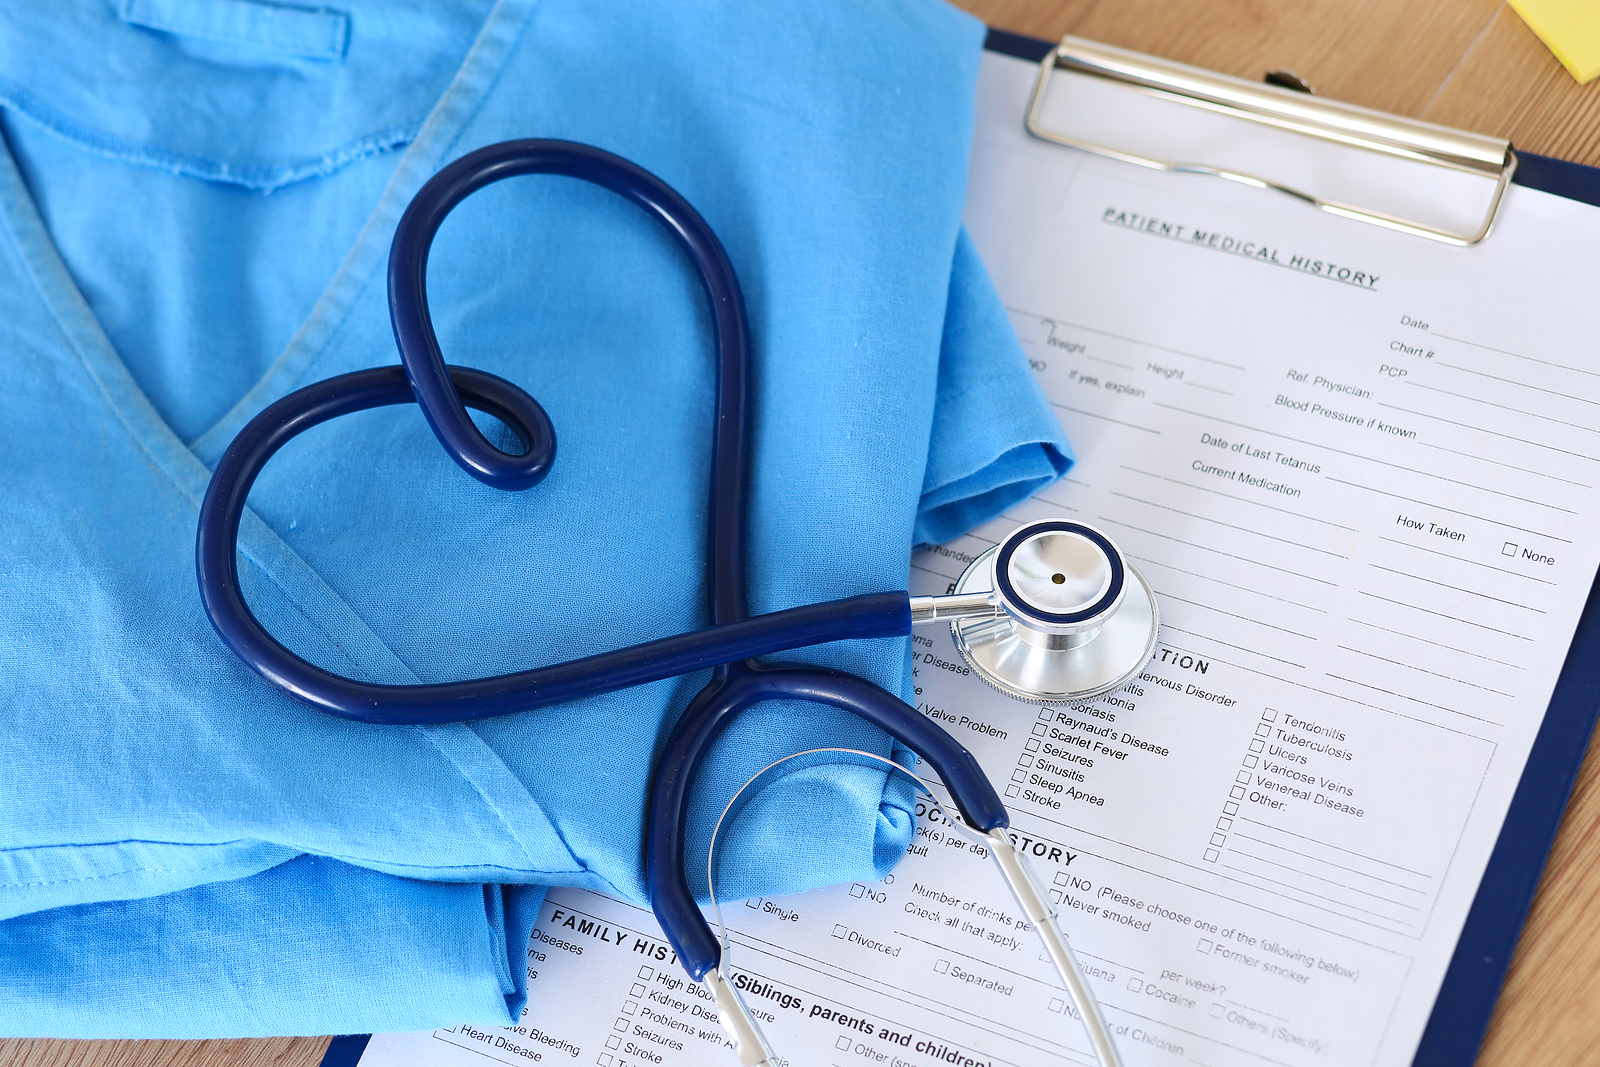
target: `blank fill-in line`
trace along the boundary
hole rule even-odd
[[[1120,465],[1122,469],[1149,477],[1156,478],[1178,485],[1271,510],[1294,517],[1331,526],[1351,532],[1361,532],[1357,529],[1345,525],[1248,498],[1224,492],[1214,488],[1197,485],[1167,476],[1156,474],[1126,465]]]
[[[1230,845],[1229,850],[1232,854],[1261,862],[1326,883],[1345,890],[1357,892],[1383,902],[1414,911],[1420,910],[1417,906],[1403,903],[1379,894],[1349,886],[1292,866],[1244,852],[1235,846]]]
[[[1236,829],[1231,832],[1235,837],[1253,841],[1283,851],[1349,872],[1379,882],[1421,895],[1426,895],[1428,890],[1416,888],[1376,876],[1364,871],[1336,863],[1332,861],[1260,838],[1252,837]]]
[[[1359,483],[1328,476],[1329,480],[1395,499],[1406,501],[1425,507],[1434,508],[1520,532],[1534,535],[1567,544],[1572,544],[1570,540],[1558,537],[1545,532],[1517,526],[1506,522],[1432,502],[1424,501]]]
[[[1159,508],[1179,515],[1213,523],[1231,529],[1283,543],[1290,546],[1331,556],[1346,561],[1349,557],[1339,553],[1304,544],[1293,540],[1264,533],[1247,527],[1235,525],[1221,520],[1188,512],[1171,506],[1154,502],[1116,491],[1111,491],[1110,495],[1115,496],[1148,506]]]
[[[1457,561],[1481,567],[1505,574],[1552,586],[1560,583],[1459,556],[1452,553],[1413,544],[1380,534],[1380,539],[1390,543],[1437,555]]]
[[[1154,434],[1160,435],[1161,431],[1122,420],[1065,405],[1051,401],[1051,405],[1059,409],[1094,418],[1131,428],[1140,430]]]
[[[1276,566],[1196,543],[1185,541],[1179,538],[1134,526],[1125,522],[1101,515],[1098,520],[1156,537],[1231,558],[1258,566],[1303,578],[1336,588],[1339,583]]]
[[[1084,357],[1089,360],[1113,366],[1133,372],[1137,373],[1138,369],[1130,365],[1091,355],[1085,352]]]
[[[1474,652],[1457,648],[1401,631],[1395,630],[1352,617],[1348,621],[1361,625],[1367,626],[1465,655],[1471,656],[1490,662],[1520,670],[1526,670],[1523,666],[1499,660]]]
[[[1275,826],[1243,815],[1237,817],[1240,821],[1249,822],[1267,829],[1352,855],[1362,859],[1434,881],[1436,877],[1364,854],[1314,838]]]
[[[1542,614],[1548,614],[1544,610],[1493,596],[1473,590],[1413,574],[1393,568],[1373,563],[1368,563],[1372,568],[1411,578],[1456,591],[1476,596],[1502,604],[1520,608]]]
[[[1339,899],[1325,896],[1296,885],[1268,877],[1257,872],[1247,870],[1228,863],[1219,864],[1253,878],[1322,900],[1328,901],[1341,907],[1379,917],[1392,922],[1414,926],[1401,917],[1392,916],[1378,911],[1362,908]],[[1299,903],[1326,911],[1333,911],[1333,909],[1325,908],[1300,899]],[[1335,910],[1333,914],[1341,914]]]
[[[1533,639],[1522,635],[1506,631],[1477,622],[1461,618],[1386,597],[1363,590],[1358,590],[1358,593],[1399,606],[1410,608],[1443,618],[1473,626],[1510,637],[1526,641],[1531,643]]]
[[[1482,371],[1439,361],[1435,361],[1434,365],[1475,375],[1572,400],[1600,407],[1600,401],[1589,399],[1581,396],[1530,384],[1525,382],[1490,374]]]
[[[1487,464],[1541,477],[1586,489],[1594,488],[1589,484],[1534,469],[1517,466],[1498,459],[1493,459],[1457,449],[1451,448],[1432,442],[1419,439],[1414,442],[1420,446],[1447,452]],[[1527,498],[1518,497],[1482,486],[1478,486],[1486,491],[1520,500],[1527,500]],[[1478,485],[1478,483],[1458,482],[1457,484]],[[1455,479],[1442,479],[1450,482]],[[1528,502],[1539,503],[1537,500]]]
[[[1164,623],[1161,630],[1187,634],[1195,637],[1279,662],[1296,668],[1305,669],[1305,665],[1261,652],[1255,649],[1237,645],[1208,635],[1186,630],[1168,623]],[[1189,651],[1196,655],[1206,655],[1217,658],[1208,653],[1193,652],[1192,650],[1178,649],[1182,651]],[[1245,667],[1241,669],[1249,670],[1251,668]],[[1269,675],[1266,677],[1277,677]]]
[[[1451,337],[1447,335],[1433,333],[1429,335],[1454,342],[1527,360],[1556,368],[1583,374],[1600,377],[1600,372],[1570,366],[1479,343],[1460,338]]]
[[[1249,623],[1273,629],[1306,640],[1313,641],[1317,640],[1314,636],[1299,633],[1277,625],[1227,611],[1205,604],[1183,598],[1164,590],[1158,591],[1162,597],[1191,605],[1201,609],[1211,611]]]
[[[1514,694],[1504,692],[1448,675],[1436,672],[1397,660],[1392,659],[1350,646],[1338,645],[1338,648],[1375,659],[1386,662],[1440,678],[1476,688],[1511,699],[1516,699]]]
[[[1195,382],[1185,380],[1181,383],[1187,386],[1215,392],[1229,397],[1236,396],[1233,392]]]
[[[1268,430],[1213,415],[1197,412],[1159,401],[1152,401],[1153,405],[1196,417],[1287,440],[1373,463],[1444,481],[1481,489],[1487,492],[1533,503],[1541,502],[1491,489],[1478,483],[1457,480],[1433,472],[1410,467],[1364,454],[1299,438],[1276,431]],[[1586,484],[1532,469],[1519,467],[1496,459],[1491,459],[1429,443],[1418,439],[1417,444],[1440,449],[1484,462],[1586,488],[1592,488]]]
[[[1378,402],[1378,406],[1401,411],[1405,413],[1481,432],[1502,438],[1591,461],[1597,461],[1596,457],[1564,449],[1542,442],[1530,440],[1488,429],[1482,426],[1451,419],[1382,402]]]
[[[1255,589],[1224,581],[1208,575],[1183,569],[1145,556],[1141,562],[1219,584],[1255,595],[1278,601],[1302,609],[1327,614],[1327,609],[1304,604]]]
[[[1543,415],[1465,394],[1408,380],[1407,385],[1482,404],[1517,414],[1594,433],[1600,433],[1600,429]]]
[[[1394,691],[1327,672],[1324,672],[1327,677],[1353,684],[1392,696],[1410,701],[1487,724],[1499,726],[1501,723],[1452,708]]]
[[[1159,350],[1240,371],[1247,371],[1248,368],[1213,358],[1203,356],[1151,342],[1141,340],[1080,324],[1057,319],[1020,309],[1007,307],[1007,311],[1029,317],[1041,322],[1047,322],[1054,326],[1061,325],[1142,346]]]

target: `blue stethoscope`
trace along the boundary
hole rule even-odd
[[[652,908],[691,978],[708,984],[745,1067],[770,1063],[773,1053],[720,965],[722,949],[689,889],[683,846],[691,777],[718,733],[742,710],[763,700],[804,699],[853,712],[899,740],[938,771],[967,825],[984,839],[1063,977],[1103,1064],[1119,1064],[1103,1018],[1056,923],[1054,907],[1006,836],[1008,813],[974,757],[943,729],[891,693],[852,674],[817,667],[761,664],[755,657],[842,639],[907,636],[914,622],[947,622],[963,655],[983,680],[1020,699],[1049,702],[1089,698],[1121,686],[1144,666],[1154,648],[1159,616],[1149,586],[1102,532],[1083,524],[1058,520],[1029,523],[972,562],[949,597],[912,597],[904,591],[864,595],[751,617],[746,604],[744,542],[750,343],[743,297],[731,264],[713,231],[688,202],[654,175],[613,154],[568,141],[522,140],[488,146],[452,162],[420,189],[397,226],[389,261],[388,306],[403,365],[352,372],[301,389],[268,406],[242,430],[222,456],[201,507],[196,567],[205,610],[225,644],[267,682],[313,707],[349,719],[378,724],[432,724],[507,715],[714,667],[712,678],[685,708],[654,771],[646,838],[646,872]],[[287,649],[262,627],[241,595],[235,558],[238,529],[250,489],[266,463],[288,440],[325,421],[364,409],[416,401],[449,455],[474,478],[499,489],[522,490],[536,485],[550,471],[556,452],[555,430],[543,408],[521,388],[492,374],[444,363],[426,303],[426,263],[436,230],[459,201],[492,182],[524,174],[556,174],[594,182],[634,202],[664,225],[689,254],[709,295],[718,373],[708,535],[712,624],[710,628],[548,667],[482,679],[426,685],[380,685],[351,680],[318,668]],[[507,454],[484,438],[466,408],[489,413],[515,431],[526,450]]]

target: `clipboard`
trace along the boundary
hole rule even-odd
[[[1591,591],[1553,696],[1467,918],[1413,1062],[1415,1067],[1469,1067],[1477,1053],[1600,709],[1600,585]],[[1430,233],[1427,222],[1410,228],[1411,219],[1367,217],[1393,214],[1354,203],[1334,201],[1335,213],[1452,244],[1467,245],[1491,238],[1493,218],[1507,184],[1514,183],[1600,207],[1600,170],[1516,150],[1503,140],[1462,135],[1478,162],[1462,163],[1469,152],[1442,151],[1439,160],[1428,158],[1427,145],[1452,145],[1427,124],[1395,119],[1387,124],[1389,154],[1425,166],[1480,175],[1491,188],[1480,223],[1469,232]],[[989,50],[1037,63],[1061,48],[1058,44],[991,29],[985,45]],[[1148,67],[1184,78],[1196,70],[1095,44],[1073,58],[1099,57],[1104,67],[1125,76],[1134,70],[1128,57],[1148,62]],[[334,1037],[322,1061],[322,1067],[357,1067],[371,1035]],[[1201,84],[1222,85],[1234,92],[1281,104],[1284,91],[1201,72]],[[1283,192],[1270,175],[1222,174],[1201,162],[1185,169]],[[1330,141],[1346,147],[1367,148],[1339,122],[1298,122],[1292,125],[1319,127],[1335,134]],[[1319,100],[1315,108],[1297,108],[1298,112],[1378,114]],[[1174,162],[1153,159],[1130,160],[1112,144],[1084,149],[1146,165]],[[1171,100],[1177,93],[1171,80],[1141,87]],[[1061,132],[1046,127],[1041,107],[1028,108],[1042,135]],[[1326,211],[1327,198],[1290,192]],[[1202,110],[1214,111],[1220,106],[1215,99],[1201,102]],[[1268,107],[1265,114],[1276,121],[1282,114]],[[1040,81],[1047,90],[1050,80],[1042,69]],[[1072,140],[1066,133],[1046,140]]]
[[[1600,169],[1516,150],[1507,141],[1468,134],[1330,101],[1296,101],[1294,90],[1261,85],[1070,37],[1058,44],[990,28],[986,49],[1042,65],[1034,95],[1022,120],[1035,137],[1143,166],[1215,176],[1291,195],[1323,210],[1450,244],[1469,245],[1488,239],[1505,187],[1511,182],[1600,208]],[[1162,160],[1083,140],[1042,122],[1043,99],[1055,69],[1067,69],[1117,81],[1159,97],[1357,149],[1404,156],[1424,165],[1473,172],[1494,183],[1479,228],[1457,232],[1295,189],[1264,175],[1234,172],[1208,163]],[[1413,1067],[1469,1067],[1475,1060],[1600,712],[1600,582],[1591,589],[1548,708],[1461,933],[1413,1061]]]

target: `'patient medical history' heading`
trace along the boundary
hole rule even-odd
[[[1142,232],[1186,244],[1229,254],[1323,278],[1374,292],[1380,277],[1375,274],[1316,256],[1293,253],[1266,242],[1243,239],[1215,230],[1195,228],[1107,205],[1101,217],[1101,223]]]

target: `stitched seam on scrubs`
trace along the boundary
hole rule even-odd
[[[51,133],[96,154],[116,160],[163,169],[194,178],[269,192],[296,182],[331,174],[358,160],[408,145],[417,138],[425,119],[380,130],[340,146],[322,157],[281,164],[238,165],[141,143],[97,131],[70,118],[11,81],[0,76],[0,102]]]
[[[348,43],[349,16],[343,12],[264,3],[256,0],[214,0],[198,10],[192,4],[189,13],[193,21],[186,22],[173,10],[151,0],[122,0],[118,16],[125,22],[154,30],[224,43],[251,46],[314,59],[342,58]],[[230,30],[221,25],[221,19],[232,11],[254,26],[249,29]],[[323,43],[315,43],[305,34],[297,41],[292,30],[296,28],[322,28]],[[284,26],[273,26],[279,31],[277,38],[268,30],[263,32],[262,22],[288,23],[286,34]],[[202,11],[214,16],[209,25]]]
[[[339,269],[294,338],[253,387],[226,414],[191,443],[219,457],[228,442],[210,439],[225,435],[230,440],[256,414],[270,402],[309,380],[346,324],[350,314],[373,281],[395,226],[412,196],[438,167],[424,163],[411,168],[412,157],[425,157],[433,150],[431,128],[459,93],[470,68],[489,61],[481,59],[496,23],[509,16],[503,14],[512,0],[500,0],[448,86],[429,113]],[[527,0],[515,33],[507,40],[488,85],[478,90],[478,102],[456,122],[456,133],[433,158],[437,160],[458,142],[503,75],[507,60],[525,32],[537,0]],[[301,340],[319,329],[324,332],[319,342]],[[365,267],[351,266],[362,256],[369,260]],[[406,173],[419,167],[424,172],[411,179]],[[412,188],[403,195],[397,191],[409,182]],[[375,254],[372,250],[374,243],[381,246]]]
[[[10,223],[7,212],[5,227],[12,246],[27,273],[36,293],[86,376],[91,382],[139,455],[159,478],[167,483],[198,514],[200,501],[177,479],[169,473],[149,450],[136,428],[129,422],[117,401],[82,349],[75,334],[62,319],[56,302],[51,299],[37,271],[37,265]],[[314,619],[272,572],[245,548],[239,553],[272,583],[303,618],[320,633],[359,671],[365,665],[342,645],[338,637]],[[57,265],[61,274],[66,274],[66,267],[57,260]],[[92,314],[85,309],[85,313],[93,323]],[[257,522],[262,521],[246,510]],[[52,255],[55,250],[46,248]]]
[[[133,874],[152,873],[190,875],[227,868],[237,868],[251,865],[235,862],[224,862],[201,867],[170,868],[162,867],[139,867],[101,874],[30,882],[8,883],[0,886],[0,892],[16,890],[111,879]],[[298,857],[301,853],[294,853],[263,868],[268,869]]]
[[[418,726],[413,728],[422,733],[439,753],[453,766],[462,778],[478,795],[482,801],[496,817],[527,858],[529,868],[539,869],[524,837],[500,806],[439,741],[430,728]],[[546,822],[576,867],[571,873],[589,873],[611,886],[611,882],[594,872],[578,858],[558,826],[546,816]],[[516,775],[512,774],[501,761],[501,767],[507,777],[521,788],[533,805],[543,812],[543,807]],[[479,743],[498,760],[500,755],[478,737]]]

